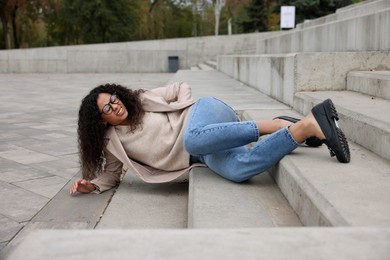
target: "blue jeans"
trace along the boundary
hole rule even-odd
[[[240,122],[234,110],[222,101],[212,97],[206,97],[198,100],[193,106],[186,125],[184,135],[184,144],[185,148],[190,154],[192,160],[204,163],[212,170],[218,174],[230,180],[237,182],[241,182],[246,180],[265,171],[277,163],[286,155],[298,147],[298,143],[292,137],[287,127],[267,136],[263,139],[259,141],[259,130],[255,121],[246,121]],[[252,146],[247,148],[247,144],[257,142]]]

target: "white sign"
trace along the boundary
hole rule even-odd
[[[281,20],[280,25],[281,29],[286,28],[295,28],[295,6],[281,6]]]

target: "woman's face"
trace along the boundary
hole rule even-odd
[[[115,93],[111,95],[112,94],[106,93],[100,93],[97,100],[97,103],[100,114],[101,112],[101,117],[103,122],[108,123],[115,126],[118,125],[123,125],[128,124],[128,119],[127,121],[128,113],[128,112],[126,108],[121,101],[117,98]]]

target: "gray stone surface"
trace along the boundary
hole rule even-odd
[[[142,229],[163,228],[167,229],[178,228],[187,228],[188,191],[188,180],[184,182],[174,182],[159,184],[148,184],[143,182],[129,172],[124,177],[120,185],[100,221],[97,226],[98,229]]]
[[[272,229],[268,228],[252,229],[218,230],[214,229],[186,230],[101,230],[87,231],[79,230],[75,231],[43,230],[30,234],[17,250],[11,255],[10,260],[22,260],[83,259],[195,259],[297,259],[366,259],[387,260],[390,253],[390,228],[364,228],[284,228]]]
[[[253,88],[226,75],[218,71],[199,71],[181,70],[173,76],[170,82],[179,81],[184,81],[189,83],[192,87],[192,93],[195,98],[200,98],[206,96],[211,96],[219,98],[223,100],[241,114],[244,110],[259,109],[288,109],[289,107],[275,100]]]
[[[347,82],[347,90],[350,90],[377,97],[390,100],[390,70],[384,71],[352,71],[348,73]]]
[[[99,220],[112,194],[108,192],[98,197],[94,194],[71,197],[68,193],[70,181],[79,171],[77,144],[76,138],[77,122],[77,113],[82,97],[91,89],[99,84],[110,82],[123,84],[130,87],[151,87],[162,86],[171,78],[173,74],[0,74],[0,134],[0,247],[2,252],[9,252],[32,230],[43,228],[94,228]]]
[[[38,48],[7,50],[0,50],[0,73],[152,73],[165,73],[169,71],[169,56],[179,56],[179,69],[188,69],[193,66],[211,59],[215,59],[216,55],[220,54],[239,53],[254,53],[256,48],[256,40],[273,35],[278,35],[282,32],[274,31],[276,32],[268,32],[244,34],[196,37],[172,39],[153,40],[118,43],[94,44],[45,48]]]
[[[5,244],[6,242],[11,240],[19,230],[23,228],[23,224],[21,224],[6,217],[2,215],[0,215],[0,224],[2,228],[1,227],[0,234],[1,242]]]
[[[390,70],[390,51],[374,51],[370,52],[360,51],[358,52],[325,52],[303,53],[274,54],[260,55],[224,55],[218,56],[218,69],[222,72],[286,104],[293,106],[295,93],[301,91],[345,90],[347,75],[350,71],[359,70]]]
[[[43,196],[24,189],[16,186],[11,183],[0,182],[0,193],[1,197],[0,204],[1,214],[19,223],[24,223],[22,222],[28,221],[50,200]]]
[[[24,223],[23,229],[16,227],[4,235],[10,236],[12,231],[13,233],[11,239],[7,240],[8,244],[1,253],[3,257],[8,256],[25,238],[31,232],[38,229],[94,229],[100,220],[105,210],[115,191],[115,188],[100,195],[92,194],[80,194],[73,196],[69,196],[69,189],[75,178],[80,178],[80,175],[77,175],[72,179],[63,188],[59,187],[56,196],[53,198],[32,217],[32,219]],[[47,189],[45,185],[41,185],[43,190]],[[25,210],[19,206],[21,209]]]
[[[388,202],[390,197],[390,177],[389,173],[390,165],[389,161],[378,156],[360,146],[349,141],[351,153],[351,161],[348,165],[339,163],[336,158],[330,158],[328,150],[325,145],[319,148],[299,147],[289,155],[284,157],[277,166],[272,169],[271,173],[285,196],[305,226],[390,226],[390,206]],[[280,110],[265,112],[253,111],[244,113],[245,119],[266,119],[280,114]],[[337,104],[348,104],[346,100]]]
[[[211,58],[221,51],[247,53],[253,52],[255,38],[270,36],[265,34],[240,35],[232,37],[207,37],[200,39],[186,39],[19,50],[0,51],[0,72],[64,72],[69,74],[0,74],[0,196],[0,258],[18,259],[105,258],[183,258],[183,255],[197,258],[257,258],[262,256],[278,259],[304,258],[311,259],[387,259],[389,255],[389,160],[384,159],[351,142],[352,162],[347,165],[338,163],[335,158],[330,158],[325,146],[317,149],[299,148],[285,158],[271,170],[273,177],[304,225],[349,226],[354,228],[280,228],[229,230],[200,229],[184,230],[186,184],[170,184],[159,186],[147,186],[136,182],[123,182],[114,198],[115,189],[98,196],[94,194],[70,197],[68,191],[73,179],[78,177],[78,162],[76,137],[77,113],[81,98],[94,86],[108,82],[120,83],[132,87],[156,87],[168,81],[188,81],[193,87],[195,97],[216,96],[226,101],[244,118],[269,118],[289,112],[294,103],[295,91],[342,90],[346,88],[346,72],[353,70],[389,70],[389,9],[384,9],[370,14],[296,31],[274,33],[285,36],[258,42],[258,50],[266,49],[283,54],[292,50],[311,51],[315,50],[332,51],[359,50],[363,52],[266,55],[229,57],[229,61],[221,59],[218,66],[240,82],[216,71],[180,71],[176,74],[73,74],[69,72],[166,71],[168,55],[179,55],[181,66],[190,67]],[[350,136],[361,129],[378,128],[378,117],[386,118],[386,113],[372,110],[348,123],[353,114],[341,109],[341,124],[351,129]],[[127,214],[141,218],[147,213],[143,227],[153,227],[153,230],[134,230],[135,225],[126,221]],[[148,205],[134,213],[125,199],[137,191],[138,200]],[[169,224],[170,230],[158,229],[149,221],[158,215]],[[264,192],[261,198],[254,196],[249,199],[255,202],[260,200],[264,208],[269,207],[271,214],[277,211],[272,204],[263,203],[268,192]],[[164,211],[165,196],[176,202],[166,207],[179,212],[175,219]],[[310,101],[300,107],[299,112],[305,113],[314,102]],[[383,135],[371,130],[356,141],[371,135],[375,138]],[[373,142],[382,157],[385,145]],[[264,191],[271,180],[267,178],[259,181]],[[323,93],[314,93],[314,100],[323,99]],[[241,186],[229,194],[237,194],[246,188]],[[336,103],[350,105],[342,96]],[[269,99],[269,94],[288,105]],[[109,231],[110,227],[131,229]],[[34,232],[38,229],[56,229],[52,231]],[[253,216],[257,213],[251,208],[246,210]],[[269,213],[260,212],[259,216],[264,217]],[[57,229],[76,229],[71,231],[62,231]],[[85,231],[97,227],[101,230]],[[387,125],[379,129],[389,130]],[[381,226],[363,228],[358,226]],[[238,42],[226,40],[236,38]],[[282,223],[283,216],[277,216]]]
[[[273,180],[267,172],[257,176],[248,181],[238,184],[227,180],[219,176],[207,168],[194,168],[190,175],[190,179],[188,225],[189,228],[204,228],[208,229],[219,228],[244,228],[267,227],[302,226],[301,222]]]
[[[255,179],[247,185],[233,184],[217,176],[209,170],[196,169],[192,171],[189,195],[187,185],[174,183],[161,185],[144,184],[130,174],[126,175],[97,227],[98,228],[183,228],[187,227],[187,218],[189,218],[189,227],[225,227],[288,226],[297,226],[301,224],[274,182],[267,175]],[[191,85],[194,97],[200,97],[210,95],[221,98],[239,112],[248,108],[255,109],[286,109],[286,106],[216,71],[207,71],[180,71],[169,81],[186,81]],[[236,199],[226,200],[227,195],[231,195]],[[229,212],[235,206],[238,213]],[[219,214],[228,215],[228,216],[221,219]],[[189,203],[188,210],[189,214],[187,214],[187,202]],[[240,203],[244,201],[248,203]]]

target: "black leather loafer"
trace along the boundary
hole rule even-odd
[[[321,103],[318,104],[312,108],[312,112],[315,118],[326,138],[324,141],[330,151],[331,157],[336,156],[339,162],[346,163],[350,162],[350,152],[348,143],[346,137],[337,124],[338,116],[337,112],[333,103],[329,98]]]
[[[308,146],[313,147],[318,147],[322,145],[323,143],[323,141],[316,137],[311,137],[307,139],[303,142]],[[293,123],[295,123],[301,120],[293,117],[285,116],[279,116],[273,119],[281,119],[292,122]]]

